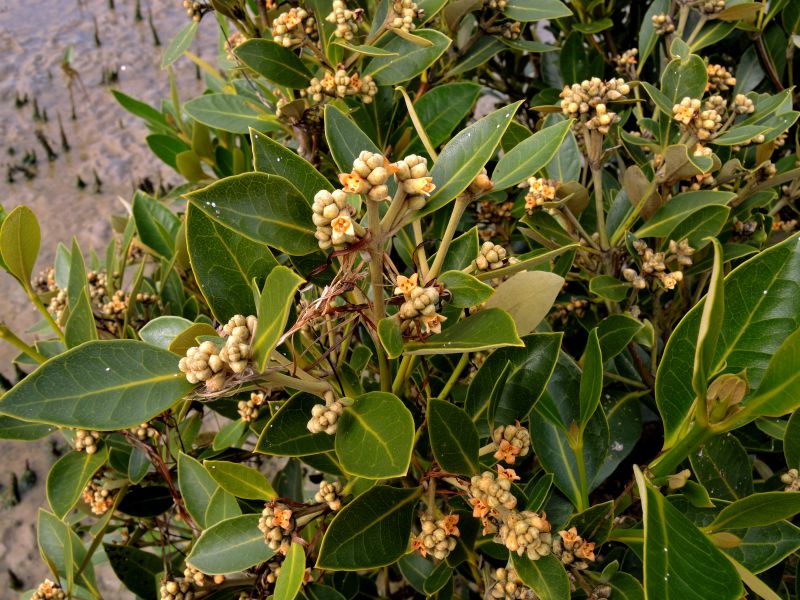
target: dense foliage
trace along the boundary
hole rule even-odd
[[[304,4],[205,0],[184,3],[191,20],[164,52],[163,65],[192,59],[204,74],[206,94],[183,101],[176,87],[157,109],[116,91],[119,104],[148,124],[147,145],[187,183],[157,195],[137,191],[102,256],[59,243],[53,268],[33,278],[41,239],[36,217],[24,206],[0,215],[0,265],[21,285],[44,318],[30,344],[2,323],[0,337],[21,350],[16,363],[28,374],[0,398],[0,437],[32,441],[59,432],[71,446],[46,477],[49,508],[38,513],[38,543],[53,576],[26,598],[100,598],[93,566],[107,560],[125,586],[141,598],[353,598],[380,597],[700,599],[797,598],[800,492],[800,249],[796,232],[799,190],[793,55],[800,36],[800,2],[719,0],[450,0],[309,0]],[[220,28],[219,58],[213,66],[189,50],[199,25]]]

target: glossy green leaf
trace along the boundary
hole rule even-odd
[[[518,332],[523,335],[530,333],[535,329],[548,313],[564,284],[564,278],[556,274],[546,271],[523,271],[516,274],[496,287],[494,295],[486,303],[486,308],[499,308],[509,313],[513,319]]]
[[[155,346],[162,348],[167,349],[174,338],[193,324],[192,322],[182,317],[172,316],[160,316],[148,322],[139,332],[140,337],[145,341]]]
[[[502,157],[493,171],[492,180],[497,190],[505,189],[516,185],[528,178],[534,176],[551,161],[564,141],[573,121],[565,120],[540,130],[520,143]]]
[[[382,46],[384,50],[396,54],[396,56],[384,56],[376,57],[369,61],[364,68],[364,75],[371,75],[379,85],[395,85],[403,83],[417,76],[435,62],[447,49],[451,43],[450,38],[438,31],[429,29],[414,30],[414,35],[427,41],[431,44],[423,46],[397,36],[392,37],[386,44]]]
[[[604,361],[607,361],[623,351],[643,327],[642,322],[625,314],[614,314],[601,321],[598,327],[598,337]]]
[[[368,56],[396,56],[397,52],[392,52],[380,47],[365,44],[359,45],[354,45],[349,43],[343,39],[336,39],[333,43],[354,52]]]
[[[463,130],[449,141],[440,154],[439,158],[431,171],[433,182],[437,187],[432,194],[426,206],[420,211],[421,215],[431,213],[447,204],[467,188],[492,157],[516,111],[520,102],[496,110]]]
[[[724,276],[722,250],[720,243],[713,239],[714,256],[708,291],[705,300],[700,320],[692,374],[692,386],[697,397],[703,397],[707,391],[709,378],[711,374],[710,369],[715,353],[724,311],[724,289],[723,280]]]
[[[265,369],[270,355],[277,345],[285,329],[290,310],[294,304],[294,297],[295,293],[304,280],[290,269],[282,265],[274,268],[267,277],[264,286],[259,302],[258,311],[259,320],[252,342],[252,353],[261,372]]]
[[[387,317],[379,321],[377,330],[380,341],[384,348],[389,358],[395,358],[401,355],[404,349],[402,333],[400,327],[398,319],[394,317]]]
[[[708,206],[725,206],[736,196],[731,192],[707,190],[702,190],[681,193],[674,196],[655,212],[640,229],[636,231],[634,235],[639,238],[652,237],[669,237],[673,231],[679,231],[687,227],[681,223],[691,223],[694,213]],[[681,241],[681,238],[671,237],[676,241]]]
[[[512,318],[504,311],[497,308],[486,308],[446,329],[442,333],[431,336],[423,342],[407,342],[405,353],[417,355],[446,354],[472,352],[490,348],[497,348],[507,346],[522,346],[523,344],[518,335]]]
[[[237,314],[249,315],[257,313],[251,285],[254,278],[260,286],[272,269],[278,264],[266,244],[258,243],[215,221],[195,205],[190,203],[187,210],[186,231],[188,250],[193,272],[199,287],[210,308],[218,321],[224,323]]]
[[[348,571],[381,567],[392,563],[405,554],[408,548],[415,506],[421,493],[421,489],[397,488],[379,485],[372,488],[359,496],[335,515],[323,539],[316,566],[321,569]]]
[[[447,73],[447,77],[455,77],[479,67],[507,48],[501,39],[487,35],[479,38],[469,49],[469,50]]]
[[[510,556],[515,571],[524,584],[529,587],[543,600],[568,600],[570,596],[570,583],[565,569],[558,558],[550,554],[533,561],[525,555],[521,556],[512,552]]]
[[[253,151],[253,159],[255,170],[259,172],[280,176],[291,182],[301,193],[310,206],[317,192],[321,190],[333,191],[331,183],[308,162],[293,151],[269,137],[252,129],[250,133]]]
[[[454,130],[470,113],[481,91],[481,87],[471,82],[455,82],[436,86],[425,93],[414,105],[418,117],[433,147],[436,148],[448,140]],[[407,153],[421,153],[425,151],[415,134],[415,139],[408,146]]]
[[[658,14],[665,13],[669,8],[669,0],[656,0],[649,5],[642,19],[638,37],[638,59],[640,64],[644,64],[657,45],[659,38],[656,32],[653,24],[652,17]]]
[[[370,479],[383,479],[404,476],[408,470],[410,462],[414,436],[414,424],[412,415],[399,398],[387,392],[370,392],[356,398],[352,406],[347,406],[338,421],[335,445],[336,455],[343,469],[349,474]]]
[[[92,454],[85,452],[72,451],[60,458],[51,468],[47,476],[46,489],[47,498],[55,515],[62,519],[74,507],[92,476],[101,468],[108,458],[108,452],[105,447]]]
[[[306,393],[298,393],[285,402],[269,421],[263,430],[255,448],[257,452],[279,456],[305,456],[333,450],[334,446],[334,437],[324,433],[311,433],[307,428],[307,424],[311,417],[311,411],[314,405],[324,403],[320,398]]]
[[[787,422],[783,443],[783,450],[785,459],[790,468],[796,465],[800,465],[800,410],[795,410]]]
[[[109,340],[88,342],[49,360],[2,397],[0,401],[0,411],[8,415],[35,422],[94,430],[117,430],[131,427],[147,421],[166,410],[193,387],[178,371],[176,355],[140,341],[126,340]]]
[[[52,426],[28,422],[4,415],[0,415],[0,439],[23,441],[33,441],[45,437],[57,429]]]
[[[176,215],[164,205],[141,192],[137,192],[134,196],[132,207],[132,212],[140,240],[147,246],[165,258],[171,258],[175,250],[175,239],[180,226],[180,222]]]
[[[88,294],[85,290],[79,296],[77,304],[71,308],[64,330],[66,344],[68,348],[74,348],[85,342],[89,341],[98,340],[98,335],[95,320]]]
[[[716,353],[709,373],[736,373],[746,369],[751,388],[758,389],[769,361],[786,338],[800,327],[800,251],[796,238],[791,238],[762,252],[739,266],[725,278],[725,310]],[[677,441],[681,423],[692,405],[695,395],[686,374],[691,372],[703,300],[686,314],[669,339],[659,366],[656,382],[656,400],[665,428],[665,447],[670,447]]]
[[[216,451],[221,451],[238,445],[243,435],[247,430],[247,423],[240,419],[228,423],[221,427],[215,436],[212,445],[212,449]]]
[[[786,521],[780,521],[770,525],[759,527],[751,527],[744,530],[733,530],[740,540],[737,546],[724,549],[725,553],[732,557],[755,573],[760,573],[769,569],[784,560],[791,554],[800,549],[800,528]]]
[[[490,286],[483,283],[474,277],[459,270],[452,270],[444,273],[438,277],[438,281],[451,293],[450,305],[461,308],[467,308],[479,305],[485,301],[494,293],[494,289]]]
[[[282,563],[276,582],[273,596],[274,600],[293,600],[299,593],[304,580],[306,557],[303,545],[296,543],[292,543]]]
[[[785,519],[790,519],[800,513],[800,494],[780,491],[753,494],[742,498],[726,506],[708,527],[712,531],[769,525]]]
[[[201,322],[192,324],[192,325],[177,335],[172,341],[168,347],[169,351],[180,356],[184,356],[190,348],[199,344],[198,340],[205,336],[214,337],[218,337],[218,333],[216,329],[207,323]]]
[[[711,598],[722,600],[736,600],[741,597],[743,590],[739,576],[729,561],[690,520],[647,483],[638,467],[634,466],[639,493],[641,498],[644,522],[644,587],[647,598],[680,598],[688,600],[704,600]]]
[[[318,250],[318,244],[314,237],[315,229],[311,220],[311,209],[302,195],[290,182],[281,177],[260,173],[247,173],[217,181],[206,187],[187,195],[194,205],[212,219],[257,243],[266,244],[290,255],[304,255]]]
[[[187,114],[196,120],[210,127],[234,133],[247,134],[250,128],[259,129],[260,124],[263,128],[264,122],[260,117],[266,114],[250,99],[237,95],[222,93],[215,93],[198,96],[186,102],[183,107]]]
[[[302,61],[290,50],[271,40],[259,39],[250,39],[236,48],[234,52],[243,63],[273,83],[295,89],[303,89],[307,87],[311,78],[311,74]]]
[[[206,528],[205,514],[212,497],[219,488],[217,484],[201,463],[180,451],[178,458],[178,486],[186,508],[190,515],[201,528]]]
[[[507,4],[501,11],[509,18],[517,21],[526,22],[537,21],[547,19],[555,19],[570,16],[572,13],[564,3],[559,0],[509,0]]]
[[[692,470],[697,479],[708,491],[712,498],[727,500],[733,500],[744,497],[753,493],[753,485],[752,468],[746,451],[736,437],[731,434],[711,439],[699,450],[690,456]]]
[[[617,302],[621,302],[626,299],[631,290],[630,286],[612,276],[606,275],[597,275],[590,280],[589,286],[590,292],[602,298]]]
[[[670,104],[670,116],[672,106],[679,103],[684,97],[699,98],[704,95],[708,77],[704,61],[700,56],[692,54],[684,59],[676,58],[668,63],[661,76],[661,91],[668,97]]]
[[[550,495],[554,477],[551,473],[546,473],[537,479],[532,481],[534,486],[527,486],[525,490],[527,498],[526,509],[536,512],[540,511],[545,504]]]
[[[111,90],[111,92],[117,102],[127,111],[137,117],[144,119],[152,128],[169,133],[171,130],[163,114],[151,106],[130,96],[129,96],[118,90]]]
[[[197,33],[199,22],[192,20],[179,31],[172,39],[162,55],[161,67],[165,68],[169,66],[182,56],[185,51],[190,47]]]
[[[762,381],[755,395],[746,402],[746,412],[749,417],[758,416],[777,417],[782,416],[795,410],[800,406],[800,399],[797,394],[797,384],[800,379],[800,328],[781,344],[769,362]]]
[[[430,399],[427,406],[427,427],[432,451],[440,467],[447,472],[463,475],[474,475],[479,471],[478,452],[480,444],[478,433],[473,422],[464,410],[444,400]]]
[[[242,571],[271,558],[274,554],[265,541],[262,533],[258,528],[259,514],[246,514],[221,521],[203,532],[195,544],[186,560],[188,564],[209,575],[226,574]]]
[[[329,104],[325,106],[324,117],[325,136],[332,156],[338,168],[344,172],[351,172],[354,159],[359,156],[361,151],[367,150],[376,153],[381,152],[372,140],[356,125],[354,121],[333,105]]]
[[[594,328],[590,331],[582,361],[583,368],[581,378],[579,399],[580,403],[580,416],[578,424],[584,426],[592,416],[599,405],[603,386],[603,358],[600,343],[598,337],[598,329]]]
[[[115,544],[103,544],[103,548],[114,573],[125,586],[129,590],[145,600],[154,600],[158,597],[157,592],[160,585],[160,576],[164,570],[164,565],[161,557],[131,546]]]
[[[35,215],[27,206],[21,205],[13,209],[2,221],[0,228],[0,256],[8,272],[16,278],[24,288],[30,289],[32,272],[39,252],[41,236],[39,224]]]
[[[276,494],[268,480],[257,469],[242,464],[218,460],[206,460],[203,464],[211,476],[225,491],[234,496],[240,498],[259,500],[271,500],[275,498]]]

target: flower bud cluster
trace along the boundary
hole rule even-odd
[[[94,454],[98,449],[97,445],[100,439],[100,432],[83,430],[79,429],[75,433],[73,440],[74,447],[76,451],[84,451],[88,454]]]
[[[225,48],[227,59],[235,63],[236,57],[233,51],[248,39],[240,32],[236,31],[229,35],[225,43]]]
[[[665,289],[671,290],[684,278],[681,270],[667,271],[667,262],[674,261],[681,265],[691,265],[694,250],[688,243],[688,239],[679,242],[670,241],[670,256],[666,257],[665,252],[654,252],[643,240],[636,240],[633,244],[641,260],[641,274],[632,268],[623,268],[622,273],[623,277],[637,289],[643,289],[647,287],[647,278],[658,280]]]
[[[693,99],[688,97],[684,97],[681,102],[673,106],[673,118],[679,122],[692,132],[699,140],[707,140],[713,136],[715,132],[721,128],[722,124],[722,114],[716,109],[707,107],[713,105],[721,106],[716,98],[710,99],[705,109],[701,110],[702,102],[698,99]]]
[[[491,471],[486,471],[471,478],[469,488],[469,502],[473,509],[473,516],[482,520],[486,532],[494,529],[487,519],[496,519],[499,515],[498,509],[512,510],[516,507],[517,499],[511,492],[512,481],[517,477],[513,470],[499,468],[497,479]]]
[[[420,12],[416,3],[412,0],[392,0],[390,7],[389,23],[391,27],[401,29],[405,31],[410,32],[415,29],[414,19],[418,16]]]
[[[418,277],[416,273],[408,277],[398,275],[396,283],[395,294],[403,294],[404,300],[398,312],[401,332],[407,337],[418,336],[441,332],[441,325],[447,318],[436,312],[436,305],[439,301],[439,290],[435,287],[422,287],[418,285]]]
[[[554,305],[553,317],[560,320],[565,324],[569,318],[573,313],[577,318],[582,318],[589,303],[587,300],[577,298],[573,296],[568,303],[561,303]]]
[[[521,556],[525,555],[532,560],[536,560],[551,553],[553,546],[553,539],[550,532],[551,526],[544,515],[540,515],[533,511],[512,511],[505,518],[501,524],[495,541],[506,546],[510,552],[514,552]]]
[[[515,264],[519,260],[509,256],[505,248],[501,245],[492,243],[491,241],[486,241],[481,247],[478,256],[475,261],[475,265],[478,270],[484,271],[495,270],[501,268],[507,264]]]
[[[596,77],[576,83],[571,86],[566,85],[560,94],[562,111],[565,116],[578,119],[583,126],[590,131],[595,130],[602,134],[607,134],[610,125],[618,119],[617,114],[608,110],[607,104],[624,99],[630,92],[630,86],[621,78],[604,81]]]
[[[289,547],[295,527],[295,521],[292,510],[282,503],[272,501],[266,504],[258,523],[259,530],[263,533],[267,545],[274,551],[285,555]]]
[[[780,476],[781,482],[785,484],[785,491],[790,492],[796,492],[800,491],[800,471],[795,468],[791,468],[785,473]]]
[[[102,483],[91,480],[82,493],[82,499],[90,508],[92,513],[99,516],[104,514],[113,507],[114,501],[114,496],[110,490]]]
[[[483,5],[494,10],[502,11],[506,8],[508,4],[508,0],[483,0]]]
[[[37,588],[31,596],[31,600],[65,600],[67,596],[61,587],[56,583],[46,578]]]
[[[562,563],[576,569],[581,570],[588,568],[588,563],[595,561],[595,556],[594,552],[595,544],[587,541],[577,534],[577,528],[573,527],[568,530],[559,532],[560,540],[557,538],[553,539],[552,548],[553,554],[559,557]]]
[[[319,503],[326,503],[332,512],[341,509],[341,485],[338,481],[330,482],[323,480],[321,480],[319,489],[314,496],[315,501]]]
[[[136,427],[131,428],[130,430],[139,440],[144,441],[149,438],[152,439],[158,437],[159,431],[155,428],[149,423],[145,422]]]
[[[224,575],[218,575],[210,576],[203,573],[197,569],[189,565],[187,565],[184,571],[184,576],[186,580],[198,587],[204,587],[210,580],[215,585],[221,585],[225,580]]]
[[[755,110],[754,104],[752,100],[746,96],[742,94],[737,94],[734,99],[733,106],[734,111],[739,115],[752,114]]]
[[[358,30],[357,16],[356,12],[348,9],[346,3],[342,0],[334,0],[332,6],[332,12],[327,15],[326,21],[336,25],[334,35],[339,38],[349,41],[353,39]]]
[[[238,402],[237,410],[242,420],[246,422],[251,422],[257,419],[259,412],[259,407],[263,404],[265,397],[262,392],[251,392],[249,400],[242,400]]]
[[[433,183],[428,168],[426,158],[418,155],[409,155],[391,166],[396,172],[396,178],[403,188],[407,195],[405,201],[410,210],[418,210],[424,207],[426,200],[436,187]]]
[[[501,26],[501,34],[505,39],[512,40],[517,40],[521,38],[522,34],[522,24],[518,21],[510,21],[504,22]]]
[[[489,590],[488,597],[493,599],[502,600],[538,600],[538,597],[533,590],[525,586],[522,581],[511,567],[496,569],[493,574],[493,583]]]
[[[684,239],[679,242],[675,242],[674,240],[670,240],[669,245],[669,251],[674,257],[680,265],[691,266],[693,262],[692,256],[696,250],[688,244],[688,239]]]
[[[359,155],[353,162],[353,167],[351,173],[339,173],[339,180],[345,192],[353,194],[365,194],[370,201],[379,202],[388,199],[389,193],[387,182],[394,169],[389,163],[387,158],[380,154],[362,150]]]
[[[43,294],[53,291],[57,291],[59,289],[55,280],[55,271],[53,267],[50,267],[45,270],[40,272],[32,281],[32,286],[38,293]]]
[[[529,453],[531,441],[530,434],[526,428],[520,425],[519,420],[515,424],[503,425],[496,428],[493,433],[492,438],[497,448],[494,457],[498,460],[504,461],[510,464],[514,464],[517,456],[524,457]]]
[[[537,208],[541,207],[547,202],[555,201],[558,182],[553,180],[532,177],[527,180],[529,187],[529,191],[525,197],[525,208],[530,214]]]
[[[670,34],[675,31],[675,26],[670,16],[665,13],[658,13],[660,14],[653,15],[651,19],[656,35],[662,36]]]
[[[708,15],[719,13],[723,11],[726,7],[726,0],[706,0],[699,6],[702,12]]]
[[[308,13],[305,9],[293,7],[277,16],[273,22],[272,31],[273,40],[284,47],[289,48],[297,46],[302,44],[307,36],[313,36],[316,32],[316,23],[314,17]]]
[[[349,239],[356,240],[359,233],[363,235],[363,229],[352,219],[355,211],[347,201],[347,193],[342,190],[335,190],[331,192],[321,189],[315,196],[312,205],[312,220],[316,227],[315,236],[321,249],[325,250],[333,246],[343,247]],[[334,231],[333,224],[336,220],[336,236],[334,239]],[[359,227],[358,233],[355,226]]]
[[[707,89],[721,91],[726,91],[735,86],[736,84],[736,79],[725,67],[719,64],[708,64],[706,68],[708,77]]]
[[[160,588],[160,596],[161,600],[194,600],[195,594],[192,583],[188,580],[183,578],[169,578],[162,581]]]
[[[614,56],[615,69],[619,74],[631,78],[635,78],[636,74],[636,70],[638,50],[637,48],[633,48],[626,50],[620,55]]]
[[[191,18],[194,22],[200,22],[202,16],[205,11],[209,10],[209,8],[199,2],[190,0],[183,0],[182,5],[186,10],[187,16]]]
[[[420,519],[421,533],[412,540],[412,547],[424,557],[430,552],[436,560],[443,560],[455,549],[460,532],[457,527],[459,515],[453,514],[437,519],[429,514],[423,514]]]
[[[601,584],[593,588],[587,597],[587,600],[604,600],[610,598],[613,590],[611,586],[605,584]]]
[[[344,406],[340,399],[336,399],[332,391],[328,390],[323,395],[326,404],[318,404],[312,407],[312,417],[307,424],[307,429],[313,433],[326,433],[333,436],[337,431],[338,419],[343,412]]]
[[[197,347],[188,348],[185,358],[180,359],[179,368],[186,376],[187,380],[191,383],[205,382],[208,392],[215,392],[220,390],[229,374],[240,374],[247,368],[251,353],[251,341],[257,327],[257,318],[253,316],[234,315],[222,329],[223,334],[227,336],[221,350],[212,341],[204,341]]]
[[[313,101],[318,103],[322,101],[324,96],[339,98],[344,98],[348,96],[358,96],[366,104],[371,103],[377,93],[377,85],[369,74],[361,78],[356,71],[349,75],[345,69],[339,68],[336,72],[326,71],[322,79],[312,78],[308,89],[301,91],[302,95],[310,97]]]

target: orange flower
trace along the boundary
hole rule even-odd
[[[442,527],[447,535],[458,536],[461,534],[456,526],[459,520],[459,515],[455,514],[450,515],[446,516],[442,519]]]
[[[447,318],[443,316],[435,313],[431,315],[423,318],[423,322],[427,332],[432,333],[441,333],[441,325]]]
[[[395,164],[397,163],[390,163],[389,159],[385,157],[384,158],[384,168],[391,174],[395,174],[399,171],[399,167]]]
[[[368,182],[357,172],[353,170],[350,174],[342,173],[339,174],[339,179],[345,192],[355,194],[359,194],[363,193],[367,190]]]
[[[582,538],[578,536],[576,527],[573,527],[566,531],[560,531],[559,534],[563,541],[565,545],[570,545],[575,543]]]
[[[274,525],[279,527],[285,530],[289,530],[291,526],[292,511],[288,509],[277,509],[277,507],[274,511],[273,522],[274,520]]]
[[[510,464],[514,464],[515,458],[520,452],[520,448],[512,444],[507,440],[504,439],[500,441],[498,450],[494,453],[494,458],[504,461]]]
[[[403,184],[405,191],[410,194],[429,196],[436,186],[432,182],[432,177],[428,176],[429,177],[423,177],[405,180]]]
[[[507,469],[497,464],[498,472],[498,478],[508,479],[512,481],[516,481],[522,479],[516,473],[513,469]]]
[[[574,552],[577,557],[582,558],[589,561],[595,561],[594,547],[595,549],[595,543],[591,542],[584,541],[580,546],[576,548]]]
[[[415,537],[412,541],[412,549],[419,552],[423,557],[427,557],[427,549],[423,541],[421,536]]]
[[[331,226],[332,230],[338,233],[345,235],[354,235],[354,227],[352,221],[349,216],[345,215],[340,215],[331,222]]]
[[[414,288],[415,289],[418,285],[418,274],[414,272],[410,277],[406,277],[401,275],[398,276],[396,282],[396,289],[400,291],[404,296],[408,296]]]
[[[491,510],[484,502],[477,498],[472,497],[469,501],[473,508],[473,517],[483,519],[489,514]]]

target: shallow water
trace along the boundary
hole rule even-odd
[[[159,66],[161,52],[173,35],[188,22],[180,0],[142,0],[143,21],[136,21],[134,0],[116,0],[116,10],[109,10],[109,0],[0,0],[0,127],[1,153],[0,203],[8,210],[22,203],[34,209],[42,227],[42,245],[36,272],[52,264],[56,244],[76,236],[85,254],[93,249],[101,255],[110,236],[109,215],[125,211],[120,199],[129,200],[137,183],[148,177],[154,184],[178,182],[178,176],[149,153],[145,142],[146,126],[119,106],[108,91],[113,87],[154,105],[169,94],[167,75]],[[0,599],[17,597],[8,587],[7,569],[11,568],[29,589],[47,574],[35,546],[35,515],[39,506],[46,506],[43,482],[52,459],[47,441],[28,444],[0,443],[0,483],[7,488],[13,471],[19,475],[28,459],[40,480],[17,507],[0,512]],[[14,279],[0,271],[0,319],[29,341],[34,339],[28,330],[39,319]],[[202,89],[193,64],[184,57],[174,65],[182,97],[196,94]],[[6,181],[6,169],[32,150],[38,155],[37,174],[31,181],[18,173],[13,184]],[[207,17],[192,51],[210,59],[215,54],[216,20]],[[75,83],[76,120],[72,120],[67,80],[60,66],[67,47],[73,47],[73,68],[79,73],[81,83]],[[10,362],[17,352],[0,341],[0,372],[9,377],[14,374]],[[49,162],[35,131],[42,131],[58,157]],[[33,121],[33,98],[50,119],[46,122]],[[61,149],[58,120],[60,114],[71,151]],[[119,80],[109,86],[103,84],[103,70],[117,70]],[[148,21],[148,8],[151,12],[162,47],[156,48]],[[101,577],[109,597],[122,598],[116,587],[108,587],[113,578]],[[17,109],[16,97],[28,94],[29,104]],[[94,190],[94,169],[103,183],[99,192]],[[101,46],[94,44],[94,18],[97,24]],[[88,186],[82,190],[75,185],[79,176]]]

